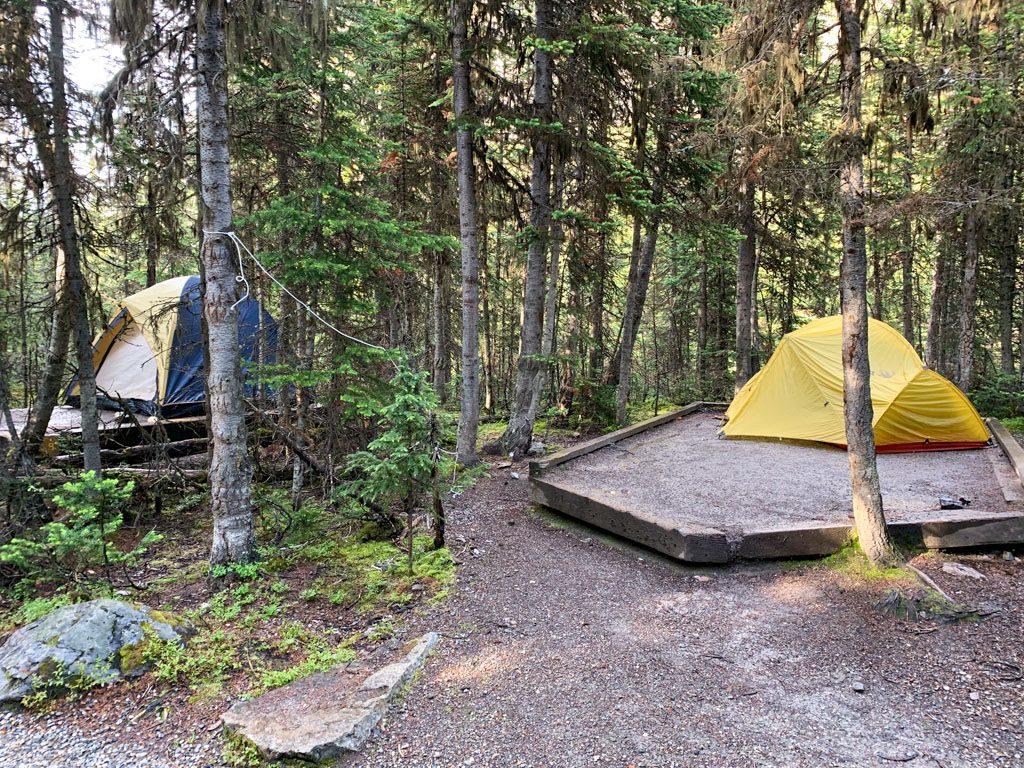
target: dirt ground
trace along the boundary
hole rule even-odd
[[[574,525],[558,528],[528,512],[525,482],[504,472],[482,483],[454,516],[453,530],[472,541],[477,554],[465,562],[455,596],[436,613],[418,616],[408,633],[430,628],[445,632],[446,640],[401,709],[386,722],[383,733],[351,766],[730,766],[1010,766],[1024,762],[1024,654],[1022,609],[1024,566],[990,554],[921,557],[915,561],[956,599],[997,605],[1005,610],[985,621],[943,625],[898,622],[872,610],[888,585],[849,576],[818,564],[743,565],[711,569],[688,568]],[[941,572],[942,562],[953,559],[972,565],[987,577],[981,582]]]
[[[889,585],[817,563],[749,564],[715,568],[689,568],[529,506],[525,465],[500,468],[449,503],[451,548],[462,564],[448,600],[402,613],[395,644],[430,629],[443,633],[442,642],[413,687],[363,753],[341,761],[358,768],[480,766],[724,767],[763,766],[1008,766],[1024,764],[1024,564],[999,552],[919,557],[914,561],[958,600],[997,606],[1003,610],[987,620],[946,625],[900,622],[876,613],[873,607]],[[19,714],[0,721],[0,764],[31,766],[217,766],[223,742],[217,720],[227,701],[191,703],[187,691],[164,692],[148,678],[96,692],[48,717]],[[942,572],[944,560],[965,562],[985,574],[981,581]],[[330,604],[317,603],[320,614],[306,621],[347,622]],[[84,742],[88,749],[74,752],[66,742]],[[62,742],[40,737],[58,732]]]
[[[720,413],[695,413],[548,470],[544,476],[568,489],[609,500],[673,522],[691,522],[732,533],[798,522],[845,524],[851,519],[852,508],[846,452],[829,446],[761,441],[719,439]],[[997,446],[977,450],[890,454],[877,457],[887,515],[893,522],[938,510],[939,496],[970,499],[970,511],[1001,513],[1024,509],[1024,505],[1005,501],[1000,485],[1013,475],[1011,466]]]

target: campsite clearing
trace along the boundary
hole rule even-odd
[[[530,465],[533,500],[679,559],[694,562],[725,562],[737,558],[800,557],[833,553],[841,547],[853,526],[846,452],[827,445],[776,441],[720,439],[721,414],[696,403],[678,411],[584,444]],[[993,446],[974,450],[907,453],[879,455],[878,462],[887,517],[894,534],[914,545],[932,549],[1024,543],[1024,509],[1019,481],[1001,448]],[[939,497],[970,500],[963,510],[940,510]]]

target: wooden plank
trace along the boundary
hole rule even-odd
[[[994,474],[998,482],[1005,501],[1012,504],[1019,504],[1024,502],[1024,486],[1019,480],[1012,466],[1001,451],[995,446],[985,449]]]
[[[839,550],[849,538],[853,527],[849,525],[838,525],[820,524],[809,526],[795,526],[765,530],[745,531],[736,555],[745,559],[766,559],[792,557],[811,557],[831,554]]]
[[[931,549],[947,549],[971,547],[1012,545],[1024,543],[1024,515],[1017,513],[989,514],[965,511],[955,516],[937,512],[931,519],[916,519],[891,522],[888,527],[895,537],[914,546],[921,546]]]
[[[705,405],[698,401],[671,412],[657,416],[627,427],[567,448],[536,461],[531,461],[529,465],[531,477],[539,477],[545,471],[568,461],[588,454],[614,443],[700,410]]]
[[[731,558],[725,534],[720,531],[695,525],[673,525],[664,521],[578,493],[553,482],[537,477],[530,477],[531,497],[535,502],[675,558],[690,562],[725,563]]]
[[[1020,483],[1024,488],[1024,449],[1000,421],[994,418],[986,419],[987,425],[995,440],[1012,465]]]

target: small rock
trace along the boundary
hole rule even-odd
[[[969,695],[970,700],[973,701],[978,701],[980,698],[980,694],[977,692],[971,692]]]
[[[852,684],[852,688],[854,692],[861,693],[866,693],[866,687],[864,683],[860,681],[854,681]]]
[[[527,456],[536,457],[544,456],[546,452],[546,447],[541,441],[533,441],[527,451]]]
[[[712,581],[711,577],[704,575],[694,575],[693,578],[696,582],[705,583]]]
[[[919,755],[918,751],[896,748],[890,748],[876,753],[881,760],[889,762],[905,763],[916,759]]]
[[[422,584],[418,583],[414,583],[410,588],[412,592],[421,592],[426,588]]]
[[[977,580],[983,580],[987,577],[972,567],[956,562],[945,562],[942,567],[943,572],[955,575],[971,578]]]
[[[1015,560],[1013,553],[1009,551],[1005,551],[1002,555],[1003,560],[1006,561],[1011,562]]]
[[[520,473],[514,471],[510,473],[511,478],[516,480],[520,479]]]

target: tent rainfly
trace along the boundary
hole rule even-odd
[[[183,276],[160,282],[122,300],[117,311],[94,343],[93,356],[98,392],[98,403],[101,408],[120,410],[123,404],[137,413],[175,417],[199,414],[204,411],[204,365],[201,327],[202,305],[199,276]],[[247,297],[236,306],[242,362],[256,358],[259,338],[263,337],[263,361],[274,363],[277,340],[276,324],[254,299]],[[68,404],[77,405],[80,397],[78,380],[74,378],[65,393]],[[246,388],[252,391],[253,385],[247,381]]]
[[[726,437],[769,438],[824,442],[846,447],[844,411],[841,316],[818,319],[784,336],[766,365],[738,392],[726,413],[728,419],[720,433]],[[926,366],[905,338],[888,324],[870,319],[868,339],[874,434],[878,452],[970,449],[984,446],[988,440],[988,431],[974,407],[956,386]]]

